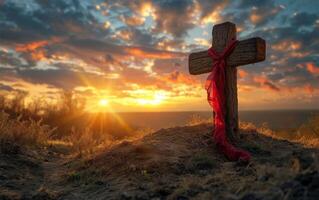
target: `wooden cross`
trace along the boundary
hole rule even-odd
[[[265,40],[259,37],[255,37],[241,41],[239,41],[237,45],[233,51],[226,60],[226,76],[225,91],[226,103],[225,107],[226,113],[226,132],[228,137],[230,141],[234,141],[238,132],[239,128],[238,121],[238,109],[237,86],[237,66],[260,62],[265,60]],[[215,25],[213,28],[212,35],[213,39],[212,44],[213,48],[219,53],[223,51],[223,50],[231,40],[231,39],[236,38],[236,25],[230,22],[226,22],[224,23]],[[190,74],[195,75],[211,72],[213,63],[211,58],[208,54],[208,51],[200,51],[202,52],[191,53],[189,56],[189,70]]]

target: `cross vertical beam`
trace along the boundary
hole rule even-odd
[[[237,68],[227,65],[225,71],[226,76],[225,89],[225,96],[226,100],[225,111],[226,133],[230,141],[234,141],[236,136],[239,129],[238,118],[238,109],[237,86]],[[212,45],[217,52],[220,53],[226,48],[227,44],[229,44],[231,40],[236,39],[236,28],[235,24],[228,22],[220,24],[213,26],[212,36],[213,38]]]

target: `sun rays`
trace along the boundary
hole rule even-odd
[[[109,103],[109,101],[108,100],[103,98],[104,99],[100,99],[98,103],[99,106],[102,107],[106,107]]]

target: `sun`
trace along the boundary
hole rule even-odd
[[[106,99],[100,99],[99,102],[99,106],[104,107],[108,105],[109,101]]]

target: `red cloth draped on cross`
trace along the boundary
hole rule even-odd
[[[214,120],[214,130],[213,137],[217,147],[229,160],[235,161],[240,160],[248,162],[251,158],[250,154],[246,151],[237,148],[230,144],[226,136],[225,113],[225,105],[226,101],[225,96],[225,75],[226,59],[228,55],[232,52],[236,45],[238,41],[233,39],[223,51],[221,54],[217,53],[212,46],[208,51],[209,56],[213,59],[213,64],[212,71],[208,77],[206,81],[205,87],[207,91],[207,99],[210,105],[213,109],[215,113]]]

